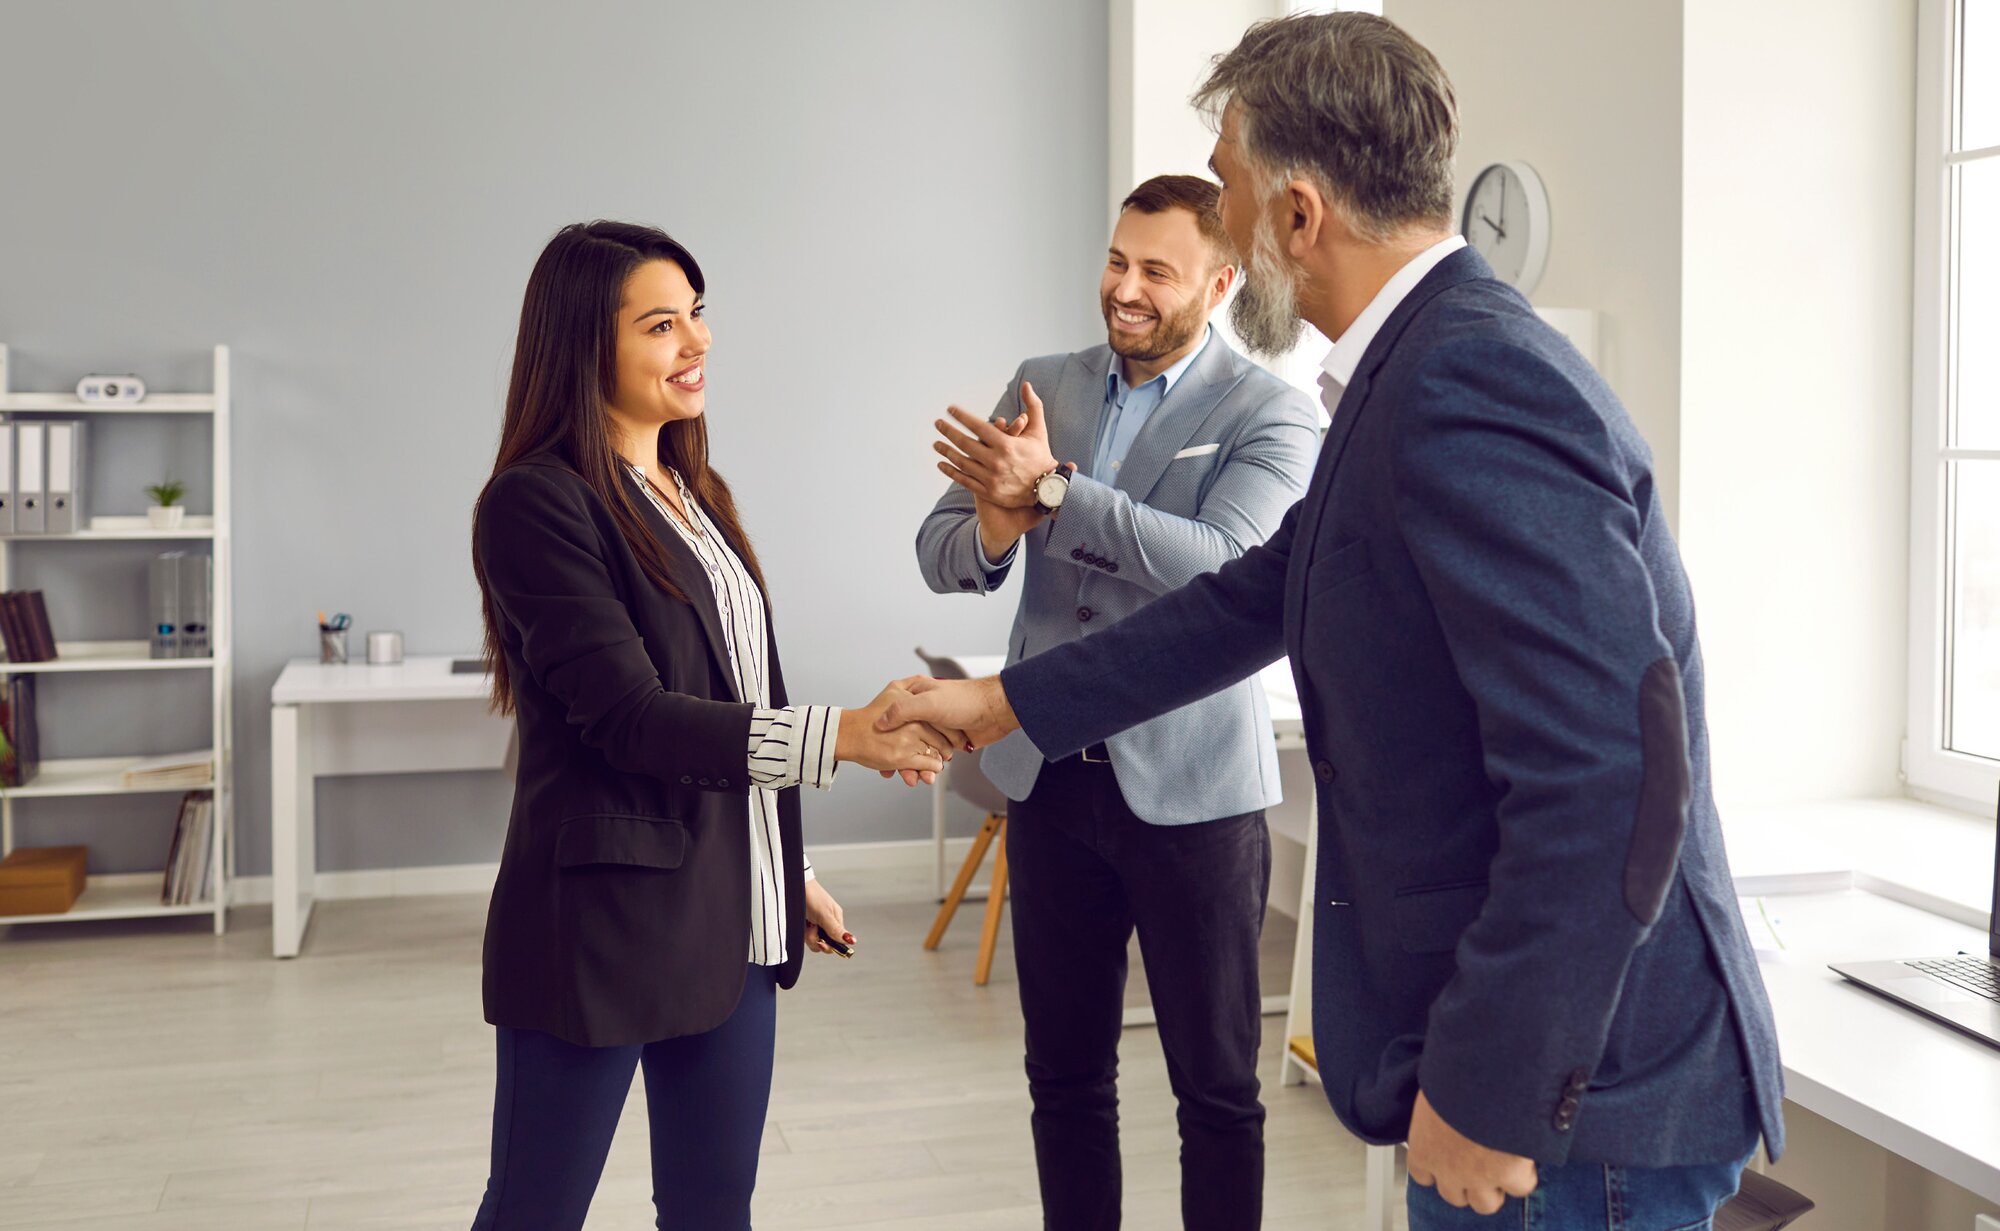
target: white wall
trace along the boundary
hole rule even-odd
[[[1905,714],[1915,22],[1914,0],[1686,1],[1681,394],[1681,540],[1700,605],[1717,789],[1726,807],[1896,793]]]
[[[1547,271],[1533,299],[1538,307],[1596,308],[1603,316],[1597,363],[1654,449],[1661,494],[1671,521],[1679,509],[1681,269],[1681,4],[1676,0],[1613,4],[1595,0],[1385,0],[1382,11],[1436,54],[1454,85],[1462,124],[1458,169],[1460,197],[1481,168],[1498,160],[1523,160],[1538,170],[1551,198],[1552,240]]]
[[[471,650],[480,631],[469,557],[470,504],[491,466],[521,290],[539,248],[559,225],[601,215],[662,224],[688,244],[706,268],[715,344],[709,400],[716,464],[732,481],[770,578],[787,676],[797,700],[857,705],[918,664],[912,646],[965,651],[1001,645],[1013,604],[930,594],[911,554],[916,526],[945,483],[932,467],[930,422],[949,402],[989,406],[1020,359],[1102,334],[1093,299],[1103,242],[1106,22],[1103,0],[947,5],[925,1],[664,5],[617,0],[297,6],[241,0],[0,4],[0,113],[9,123],[0,207],[0,341],[11,343],[17,388],[63,388],[88,371],[136,371],[158,390],[204,386],[211,345],[230,342],[235,362],[240,869],[266,869],[268,690],[284,659],[313,653],[316,609],[352,611],[358,628],[401,628],[412,654]],[[510,791],[500,774],[335,779],[321,789],[321,867],[336,870],[486,862],[498,856]],[[203,728],[204,689],[105,676],[51,679],[41,693],[45,756],[169,750]],[[88,842],[100,872],[159,867],[173,814],[140,798],[20,804],[22,842]],[[46,586],[55,618],[104,638],[143,591],[143,556],[96,544],[22,554],[21,584]],[[861,773],[806,801],[809,841],[914,838],[928,831],[929,797]],[[143,436],[94,439],[95,452],[204,444]],[[136,186],[100,187],[106,166],[136,173]]]

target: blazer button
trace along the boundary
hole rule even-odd
[[[706,778],[702,778],[698,780],[698,785],[705,787],[711,786],[710,780]]]
[[[1329,761],[1322,759],[1315,763],[1315,774],[1321,783],[1329,783],[1335,778],[1335,770]]]
[[[1082,622],[1087,622],[1092,618],[1093,614],[1092,610],[1087,607],[1080,607],[1077,612],[1077,618]]]
[[[1080,547],[1071,551],[1070,555],[1073,560],[1081,561],[1085,559],[1085,553]]]
[[[1566,1081],[1563,1093],[1567,1097],[1573,1097],[1582,1094],[1587,1088],[1590,1075],[1589,1070],[1582,1068],[1577,1068],[1571,1072]]]
[[[1572,1097],[1566,1097],[1559,1103],[1552,1121],[1554,1129],[1559,1132],[1568,1132],[1573,1129],[1576,1116],[1580,1106],[1578,1100]]]
[[[683,775],[680,780],[682,784],[693,784],[694,780],[692,776],[688,775]]]
[[[728,788],[730,785],[730,781],[724,777],[723,779],[719,779],[717,785],[723,788]]]
[[[1115,574],[1119,571],[1119,566],[1117,562],[1113,561],[1108,563],[1105,567],[1107,572]]]

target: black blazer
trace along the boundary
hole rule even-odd
[[[540,1030],[581,1046],[629,1045],[711,1030],[733,1012],[745,980],[750,944],[748,736],[754,701],[737,697],[717,608],[699,560],[628,477],[634,497],[692,602],[679,601],[649,581],[605,505],[566,461],[546,453],[509,467],[492,481],[477,512],[474,543],[495,605],[516,702],[519,749],[516,792],[484,939],[484,1007],[491,1024]],[[778,793],[789,958],[778,973],[781,987],[795,983],[804,946],[803,860],[798,789]],[[774,634],[769,649],[773,705],[787,704]]]

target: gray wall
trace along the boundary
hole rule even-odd
[[[855,705],[916,664],[911,647],[999,648],[1012,601],[932,596],[918,579],[909,544],[942,481],[931,468],[929,421],[950,401],[987,408],[1021,357],[1096,341],[1106,123],[1106,9],[1074,0],[722,4],[275,4],[244,1],[0,6],[0,114],[11,118],[0,168],[0,339],[12,347],[15,388],[68,388],[85,371],[135,371],[158,390],[207,388],[208,347],[226,341],[234,350],[239,871],[268,870],[268,690],[285,660],[312,654],[315,610],[350,610],[358,628],[402,628],[412,654],[470,650],[480,631],[468,556],[469,507],[491,464],[520,289],[540,244],[561,223],[602,215],[659,223],[687,242],[705,264],[716,344],[709,401],[716,463],[733,481],[770,576],[788,674],[798,699]],[[497,774],[339,780],[321,787],[321,867],[346,870],[495,859],[510,793]],[[200,742],[207,702],[201,681],[100,677],[49,681],[43,693],[45,756],[173,748]],[[37,545],[16,552],[18,582],[46,587],[63,636],[119,636],[141,589],[141,548]],[[21,841],[89,841],[97,871],[158,867],[172,805],[150,800],[21,803]],[[808,837],[819,842],[917,837],[927,831],[927,796],[854,772],[807,807]],[[205,425],[139,427],[97,445],[98,512],[137,511],[153,458],[203,456]],[[207,511],[208,484],[196,473],[191,511]]]

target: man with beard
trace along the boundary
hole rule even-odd
[[[1204,1230],[1258,1226],[1263,1183],[1262,1110],[1256,1073],[1261,1005],[1257,960],[1271,856],[1263,809],[1281,799],[1267,700],[1251,679],[1050,761],[1022,734],[988,749],[982,768],[1012,801],[1007,837],[1015,948],[1045,1226],[1056,1231],[1117,1228],[1121,1214],[1116,1079],[1128,942],[1136,929],[1180,1118],[1184,1226]],[[916,551],[925,580],[939,593],[990,594],[1020,562],[1026,576],[1007,654],[1010,662],[1098,633],[1141,606],[1263,543],[1305,489],[1319,426],[1311,400],[1238,354],[1207,323],[1238,276],[1217,211],[1218,188],[1193,176],[1157,176],[1124,200],[1099,288],[1109,344],[1022,363],[990,422],[953,407],[936,447],[952,486],[920,527]]]
[[[1220,123],[1214,154],[1226,231],[1252,255],[1243,333],[1250,345],[1286,343],[1301,315],[1334,341],[1322,383],[1333,420],[1307,495],[1268,542],[1091,639],[1010,666],[998,679],[921,683],[879,722],[931,721],[983,743],[1017,727],[1055,757],[1240,679],[1287,653],[1298,683],[1315,775],[1319,832],[1312,980],[1317,1061],[1327,1096],[1345,1124],[1371,1142],[1407,1141],[1411,1231],[1530,1225],[1558,1231],[1710,1226],[1761,1135],[1772,1158],[1782,1150],[1782,1075],[1771,1012],[1739,914],[1710,783],[1702,666],[1690,588],[1661,505],[1647,445],[1605,381],[1452,231],[1455,95],[1437,59],[1390,21],[1345,11],[1263,22],[1217,62],[1195,99]]]

